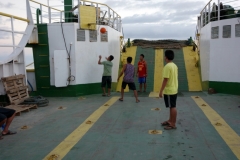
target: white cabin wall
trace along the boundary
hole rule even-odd
[[[49,48],[49,52],[50,70],[50,77],[51,85],[55,85],[54,66],[53,61],[54,55],[54,51],[57,50],[66,50],[66,49],[63,36],[61,27],[61,23],[51,23],[53,24],[48,24],[48,32]],[[74,76],[76,75],[75,64],[75,40],[76,42],[75,33],[75,23],[63,23],[62,26],[63,26],[63,30],[66,42],[66,45],[69,52],[70,50],[70,43],[72,43],[71,51],[70,56],[71,54],[71,65],[72,75]],[[76,84],[76,81],[74,81],[70,83],[72,84]]]
[[[90,42],[89,39],[89,30],[85,30],[85,41],[76,41],[76,46],[75,44],[76,50],[76,83],[79,84],[100,83],[102,78],[103,68],[103,66],[98,64],[99,55],[102,55],[102,61],[106,61],[105,57],[109,57],[107,56],[112,55],[114,56],[112,73],[113,71],[113,82],[117,82],[117,75],[119,66],[120,54],[120,33],[110,27],[106,26],[97,26],[98,32],[97,42]],[[101,42],[100,35],[100,31],[101,27],[105,27],[108,32],[108,42]],[[79,25],[75,24],[75,30],[77,30]]]
[[[202,28],[201,27],[200,36],[200,53],[201,67],[202,81],[209,81],[209,76],[210,60],[210,48],[211,32],[211,25],[209,24]]]
[[[209,81],[226,82],[240,82],[240,51],[240,37],[235,37],[235,24],[239,24],[237,20],[238,19],[230,19],[226,20],[218,21],[216,22],[212,22],[211,28],[212,27],[219,26],[219,38],[217,39],[211,39],[211,52],[210,57],[211,55],[210,71],[211,75],[210,73]],[[223,38],[223,26],[226,25],[231,25],[231,38]]]
[[[113,65],[113,77],[112,75],[113,82],[117,82],[118,71],[119,67],[120,55],[120,37],[122,34],[114,29],[108,26],[101,26],[97,26],[98,34],[97,38],[97,42],[89,42],[89,30],[85,30],[85,41],[77,41],[77,29],[79,29],[79,23],[63,23],[63,27],[66,43],[69,51],[70,43],[72,43],[71,56],[71,65],[72,75],[75,76],[75,81],[70,83],[72,84],[70,85],[83,84],[96,83],[100,83],[103,71],[103,66],[98,64],[99,55],[102,55],[102,61],[104,61],[106,56],[107,58],[110,54],[114,56]],[[65,46],[64,41],[62,35],[61,24],[48,24],[48,30],[49,44],[50,56],[49,60],[50,60],[51,85],[55,85],[53,61],[54,54],[54,50],[65,50]],[[101,42],[100,36],[100,32],[99,30],[103,27],[108,31],[108,42]]]

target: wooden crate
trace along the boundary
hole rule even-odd
[[[21,115],[21,112],[29,112],[31,108],[32,109],[37,109],[37,105],[33,104],[34,105],[10,105],[4,108],[12,109],[16,111],[16,115],[19,116]]]

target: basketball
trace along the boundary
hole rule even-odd
[[[101,33],[105,33],[106,31],[106,29],[105,28],[101,28],[100,31]]]

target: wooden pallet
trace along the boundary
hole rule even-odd
[[[11,104],[16,105],[21,103],[24,102],[25,99],[29,98],[28,89],[28,88],[25,83],[25,76],[23,75],[15,75],[17,76],[3,77],[2,80],[3,84],[6,92],[9,98]]]
[[[29,112],[31,108],[32,109],[37,109],[37,105],[33,104],[35,105],[10,105],[4,108],[12,109],[16,111],[16,115],[19,116],[21,115],[21,112]]]

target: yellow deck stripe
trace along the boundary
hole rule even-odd
[[[136,54],[137,48],[137,46],[131,46],[130,48],[126,48],[126,52],[124,53],[122,53],[121,58],[121,62],[123,65],[127,63],[127,57],[132,57],[133,61],[132,59],[132,63],[134,66]],[[121,91],[121,87],[123,79],[123,75],[119,80],[118,84],[117,85],[117,91],[119,92]],[[125,88],[124,92],[129,92],[129,88],[127,86],[126,89]],[[119,73],[121,72],[122,68],[123,67],[119,68]],[[136,68],[135,69],[136,71]]]
[[[200,97],[196,98],[196,96],[192,96],[192,98],[203,112],[220,135],[239,160],[240,158],[240,138],[236,132],[231,128],[219,114],[214,110],[201,98]],[[216,125],[217,123],[221,125]]]
[[[81,140],[81,139],[87,132],[97,121],[106,110],[117,101],[119,97],[113,97],[103,105],[93,113],[77,128],[68,136],[54,149],[44,158],[44,160],[48,160],[50,156],[55,155],[59,156],[58,157],[58,159],[62,159],[71,149],[77,143]],[[90,124],[86,124],[87,121],[91,121],[94,123]]]
[[[199,68],[194,65],[197,63],[198,56],[196,51],[195,53],[192,49],[192,47],[184,47],[183,49],[185,64],[187,75],[189,90],[190,91],[202,91],[201,81],[200,76]]]
[[[163,49],[156,49],[155,52],[155,60],[154,77],[154,84],[153,93],[152,91],[149,95],[149,97],[159,97],[159,94],[160,88],[162,84],[162,73],[164,65],[163,53]]]
[[[164,65],[163,54],[163,49],[156,49],[155,52],[155,63],[154,78],[154,92],[157,92],[157,94],[160,90],[160,88],[162,84],[162,73]]]

